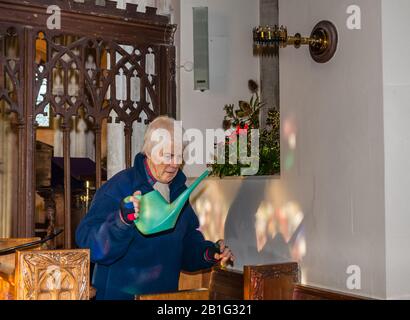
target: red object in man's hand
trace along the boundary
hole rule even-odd
[[[133,214],[128,214],[127,217],[128,220],[131,221],[135,221],[136,220],[135,213],[131,213]]]

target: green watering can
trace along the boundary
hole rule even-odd
[[[140,205],[139,216],[134,222],[138,230],[145,235],[150,235],[169,230],[175,227],[178,218],[187,200],[189,200],[190,195],[195,188],[211,173],[207,170],[187,189],[172,203],[168,203],[159,192],[155,190],[143,195],[136,196],[139,201],[140,199]],[[125,207],[133,209],[133,205],[130,200],[132,196],[123,199]]]

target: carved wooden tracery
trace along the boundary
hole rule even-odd
[[[16,299],[21,300],[89,300],[89,281],[90,255],[88,250],[54,250],[52,251],[25,251],[17,252],[16,265]]]
[[[24,69],[23,65],[24,61],[21,57],[20,50],[24,49],[24,31],[22,27],[12,27],[9,25],[1,23],[0,26],[0,35],[2,40],[0,43],[0,49],[3,53],[0,57],[0,99],[4,99],[8,106],[10,111],[22,116],[23,112],[23,91],[22,80],[24,75],[22,73]],[[8,52],[6,46],[11,49]],[[12,44],[14,45],[7,46],[7,44]]]
[[[156,8],[147,7],[145,13],[137,12],[137,5],[127,4],[126,10],[117,9],[112,1],[99,1],[49,0],[28,0],[18,4],[13,0],[0,0],[0,68],[0,100],[4,101],[10,111],[17,114],[18,124],[18,195],[18,216],[13,219],[13,232],[15,236],[32,236],[34,229],[34,162],[36,115],[44,113],[46,106],[50,106],[54,114],[61,116],[64,150],[65,192],[65,232],[66,244],[71,243],[70,218],[70,126],[72,118],[78,116],[80,111],[93,121],[95,136],[96,174],[96,186],[101,186],[101,127],[104,120],[124,123],[126,165],[131,167],[131,151],[132,125],[135,121],[142,122],[141,113],[146,113],[146,124],[160,114],[175,115],[175,49],[173,45],[175,26],[169,24],[169,18],[156,14]],[[50,30],[46,28],[49,15],[46,8],[50,5],[58,5],[61,9],[61,30]],[[6,41],[17,41],[18,52],[5,52]],[[38,100],[40,87],[47,80],[47,91]],[[45,49],[42,55],[36,54],[36,47],[40,44]],[[79,90],[74,90],[70,83],[75,80]],[[119,90],[118,81],[123,82],[125,90]],[[111,119],[112,111],[117,115]]]

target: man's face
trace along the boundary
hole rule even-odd
[[[149,166],[154,177],[159,182],[168,184],[174,179],[177,174],[180,167],[182,166],[181,161],[181,156],[175,155],[174,152],[173,143],[171,148],[165,148],[159,152],[159,156],[147,155],[148,161]]]

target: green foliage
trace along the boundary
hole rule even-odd
[[[280,173],[280,114],[278,110],[274,109],[269,109],[265,128],[260,132],[259,149],[259,167],[258,176],[267,175],[271,175]],[[259,97],[258,92],[258,86],[255,81],[249,80],[249,88],[252,94],[251,98],[249,102],[239,101],[237,110],[233,104],[225,105],[224,109],[225,113],[223,124],[224,130],[232,130],[233,134],[239,137],[239,129],[260,129],[260,111],[264,106]],[[229,138],[227,137],[224,145],[218,146],[224,148],[225,156],[225,164],[215,164],[209,166],[212,168],[212,175],[221,177],[228,176],[240,176],[241,168],[245,168],[247,164],[241,164],[239,160],[239,144],[235,142],[234,144],[228,145]],[[237,154],[238,164],[229,164],[229,148],[235,148]],[[250,130],[247,131],[248,139],[248,155],[251,155],[251,143]]]
[[[280,115],[279,111],[275,109],[269,110],[265,128],[262,132],[260,138],[260,163],[258,175],[271,175],[280,173]]]

